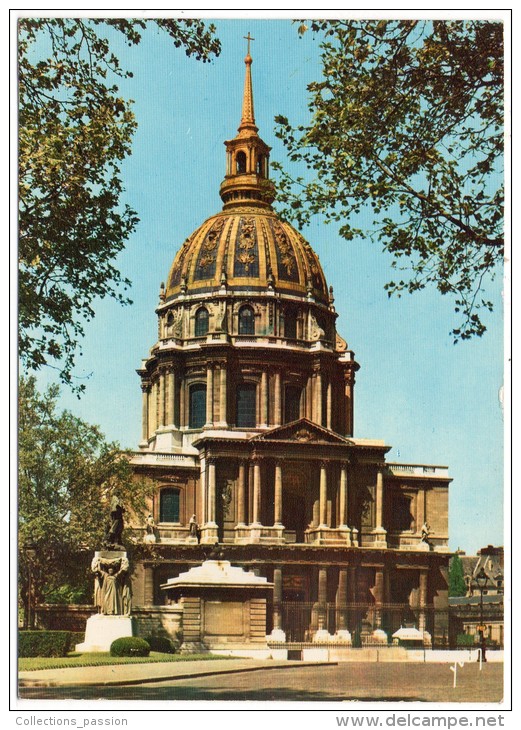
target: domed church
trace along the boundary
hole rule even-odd
[[[346,341],[337,331],[333,292],[311,245],[272,209],[276,189],[270,178],[270,147],[260,138],[255,121],[250,54],[247,50],[241,121],[235,138],[225,142],[225,176],[219,188],[223,209],[203,222],[182,244],[161,287],[157,309],[159,337],[138,371],[142,393],[142,439],[132,461],[136,474],[151,478],[156,486],[148,527],[141,528],[145,558],[136,566],[133,604],[151,615],[165,610],[165,582],[200,564],[216,548],[220,557],[273,583],[273,600],[268,604],[267,631],[277,631],[289,641],[311,641],[319,631],[332,637],[345,630],[363,639],[384,631],[388,638],[405,623],[413,624],[435,643],[443,643],[446,632],[448,541],[448,468],[385,462],[390,447],[382,441],[354,437],[354,388],[358,362]]]

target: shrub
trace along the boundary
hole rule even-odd
[[[468,634],[458,634],[456,641],[457,646],[462,647],[470,647],[475,645],[475,639],[474,635]]]
[[[110,649],[111,656],[127,657],[138,656],[148,656],[150,652],[150,646],[145,639],[138,637],[121,637],[112,642]]]
[[[70,650],[72,641],[71,631],[58,631],[43,630],[39,631],[19,631],[18,652],[19,657],[65,657]]]
[[[168,637],[162,636],[147,636],[145,640],[149,644],[151,652],[152,651],[158,652],[162,653],[173,654],[177,652],[179,647],[179,642],[175,641]]]

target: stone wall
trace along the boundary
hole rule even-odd
[[[70,605],[42,604],[36,607],[36,625],[38,629],[57,630],[64,630],[76,632],[81,632],[85,631],[87,619],[98,612],[94,605]]]
[[[177,632],[182,629],[182,608],[178,606],[151,606],[132,608],[132,619],[134,635],[143,637],[150,636],[166,636],[175,640]],[[41,605],[37,607],[36,614],[37,627],[41,629],[54,630],[67,630],[77,632],[85,631],[87,619],[97,613],[95,606],[83,605]]]
[[[181,606],[162,606],[138,607],[132,610],[132,616],[135,635],[145,638],[148,636],[164,636],[173,639],[177,638],[176,633],[182,630],[182,618],[183,612]]]

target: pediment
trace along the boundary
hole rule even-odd
[[[256,442],[273,441],[302,443],[331,444],[345,445],[351,442],[347,439],[342,437],[328,429],[320,426],[304,418],[284,425],[275,427],[252,438],[251,441]]]

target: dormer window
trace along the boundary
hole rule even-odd
[[[242,151],[238,151],[236,158],[236,170],[237,174],[241,174],[246,173],[246,154]]]
[[[195,318],[195,337],[205,336],[208,332],[209,326],[209,316],[207,308],[201,307],[197,312]]]
[[[239,312],[239,326],[238,330],[240,335],[251,335],[255,334],[255,330],[254,313],[252,307],[248,306],[243,306]]]

